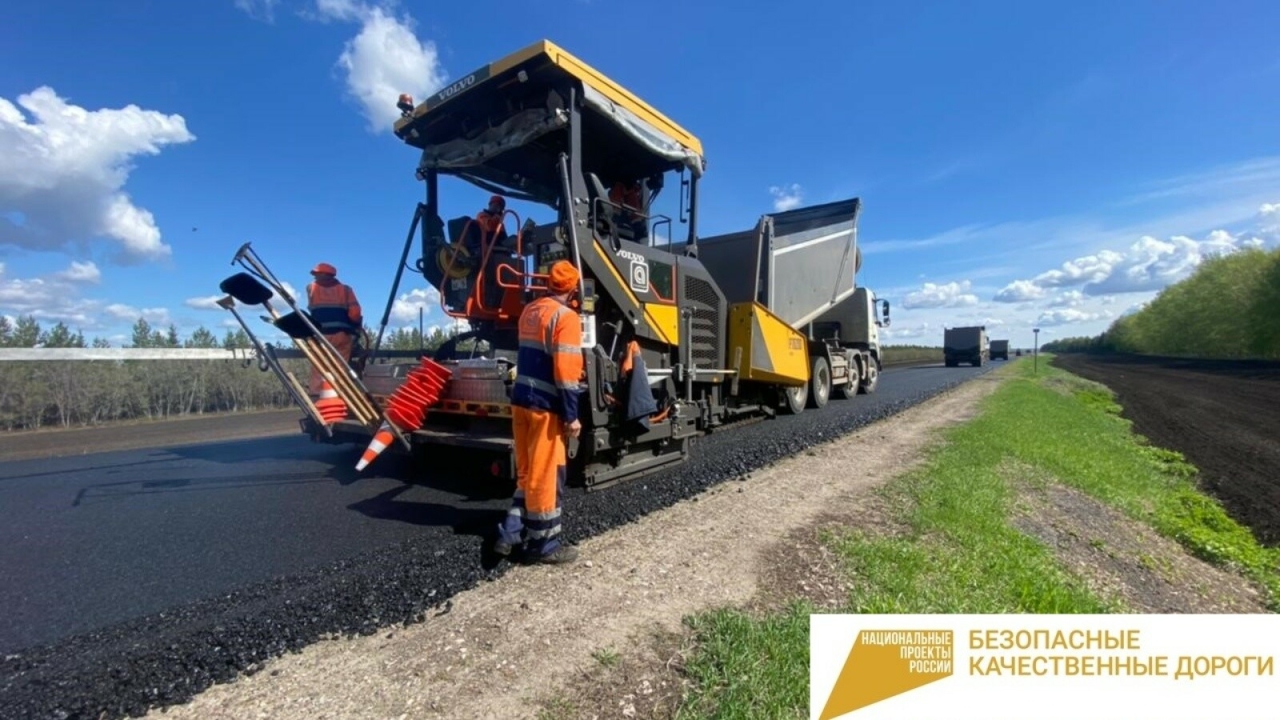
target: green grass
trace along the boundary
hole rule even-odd
[[[886,366],[916,363],[943,362],[943,349],[939,347],[896,345],[882,346],[882,364]]]
[[[1155,448],[1133,433],[1108,389],[1048,366],[1046,356],[1033,376],[1031,362],[1014,362],[1000,373],[1010,376],[985,402],[977,419],[947,431],[920,468],[893,481],[882,491],[904,532],[891,537],[871,535],[852,528],[827,537],[858,580],[844,611],[866,613],[1081,613],[1117,612],[1122,609],[1090,593],[1081,581],[1063,570],[1049,549],[1009,524],[1015,496],[1009,475],[1034,484],[1051,480],[1074,487],[1149,525],[1205,560],[1236,569],[1268,589],[1273,610],[1280,595],[1280,551],[1262,548],[1247,529],[1232,521],[1218,503],[1195,490],[1195,470],[1176,453]],[[807,707],[808,608],[795,604],[781,613],[759,617],[724,608],[689,618],[697,650],[685,669],[692,686],[679,718],[733,718],[800,717]]]
[[[677,720],[729,718],[748,720],[777,720],[806,717],[808,702],[808,630],[811,607],[798,602],[779,614],[761,618],[753,618],[737,610],[722,609],[690,618],[686,621],[698,642],[698,651],[685,666],[685,673],[698,690],[681,707],[676,716]]]

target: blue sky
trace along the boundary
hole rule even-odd
[[[1215,252],[1280,243],[1280,46],[1274,41],[1280,6],[1270,2],[1028,3],[607,3],[602,0],[547,0],[535,14],[528,2],[444,3],[337,0],[202,0],[187,2],[11,0],[0,9],[0,315],[28,314],[119,340],[139,314],[187,332],[201,324],[220,329],[230,316],[208,306],[237,246],[250,240],[279,276],[301,289],[314,262],[331,261],[358,292],[370,323],[380,319],[411,213],[424,190],[412,177],[417,155],[389,132],[399,91],[420,98],[446,82],[541,38],[553,40],[631,89],[702,138],[709,161],[701,198],[703,235],[744,229],[766,211],[858,195],[865,203],[859,231],[866,258],[859,280],[894,302],[894,341],[939,344],[942,326],[979,322],[1023,345],[1038,324],[1043,338],[1095,333]],[[486,194],[453,181],[445,185],[446,217],[476,212]],[[394,322],[414,325],[426,293],[420,277],[407,274]],[[440,311],[428,302],[427,324],[441,324]]]

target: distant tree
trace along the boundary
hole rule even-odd
[[[176,327],[172,322],[169,326],[167,337],[165,339],[165,346],[174,348],[181,347],[182,344]]]
[[[64,323],[58,322],[49,330],[41,334],[40,343],[49,348],[85,348],[84,336],[78,332],[73,334]]]
[[[218,348],[218,341],[214,334],[204,327],[201,326],[194,330],[184,345],[188,348]]]
[[[223,349],[241,349],[251,347],[251,342],[248,336],[243,329],[238,329],[234,331],[228,329],[225,334],[222,344]]]
[[[21,348],[30,348],[35,346],[39,341],[41,334],[41,329],[39,323],[35,320],[34,316],[29,315],[27,316],[19,317],[11,341],[11,346]]]
[[[12,341],[13,333],[13,329],[12,325],[6,316],[0,315],[0,347],[9,347]]]
[[[138,348],[145,348],[153,346],[153,332],[149,323],[143,318],[139,318],[133,326],[132,333],[131,347]]]
[[[104,338],[100,337],[94,337],[92,343],[92,347],[98,349],[111,347],[110,341]]]

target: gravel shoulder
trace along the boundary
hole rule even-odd
[[[692,498],[580,543],[583,558],[575,567],[515,567],[500,578],[455,595],[446,612],[426,618],[423,622],[365,637],[324,641],[264,664],[256,673],[208,689],[188,704],[151,712],[152,718],[318,717],[531,718],[600,664],[600,653],[643,652],[655,634],[678,632],[683,616],[712,606],[748,603],[777,579],[778,547],[794,543],[795,534],[841,507],[854,512],[869,492],[914,465],[940,430],[970,418],[1000,381],[997,374],[980,376],[911,409],[750,473],[744,480],[722,484]],[[610,716],[639,716],[635,702],[623,701]]]

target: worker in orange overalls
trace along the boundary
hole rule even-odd
[[[630,227],[637,241],[643,239],[647,236],[647,224],[641,213],[643,202],[642,190],[639,182],[634,180],[614,182],[609,193],[609,201],[622,208],[614,213],[614,223]]]
[[[499,195],[493,195],[490,199],[488,206],[477,214],[475,220],[482,230],[486,240],[492,241],[505,239],[506,235],[504,223],[505,199]]]
[[[338,281],[336,268],[332,264],[322,262],[316,265],[311,272],[315,280],[306,287],[308,310],[315,325],[346,361],[350,361],[355,339],[363,328],[362,309],[351,287]],[[308,388],[313,396],[318,396],[322,389],[323,377],[318,368],[313,367]]]
[[[548,283],[549,294],[528,304],[521,314],[518,327],[517,375],[512,393],[514,440],[517,486],[512,506],[500,527],[495,549],[501,555],[508,555],[515,547],[523,545],[527,557],[536,561],[555,564],[572,562],[577,556],[576,549],[561,542],[561,500],[566,471],[566,437],[577,437],[582,427],[578,417],[580,384],[584,366],[581,317],[569,304],[579,287],[579,272],[570,262],[560,261],[551,266]]]

